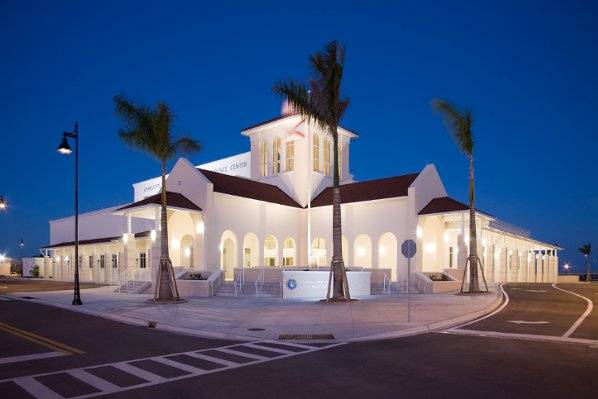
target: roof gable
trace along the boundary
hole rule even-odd
[[[167,206],[198,211],[201,211],[202,209],[196,205],[181,193],[166,191],[167,202]],[[116,211],[120,211],[129,209],[136,208],[148,205],[161,205],[161,192],[144,199],[127,205],[116,210]]]
[[[212,183],[214,192],[222,193],[262,201],[293,207],[302,207],[296,201],[277,186],[248,179],[241,177],[228,175],[203,169],[199,169],[202,174]]]
[[[340,186],[341,198],[341,203],[349,203],[376,200],[390,198],[404,197],[408,195],[408,189],[413,182],[417,178],[418,173],[399,176],[345,184]],[[311,205],[313,207],[332,205],[332,187],[328,187],[312,200]]]

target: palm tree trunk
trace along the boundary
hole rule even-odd
[[[587,254],[585,255],[586,261],[586,281],[589,282],[591,281],[591,266],[590,268],[591,263],[591,259],[589,258],[589,254]]]
[[[470,293],[479,291],[478,270],[477,241],[475,210],[475,201],[474,178],[474,164],[473,155],[469,155],[469,160],[469,217],[470,221],[469,226],[469,253],[470,275],[469,293]]]
[[[168,242],[167,219],[166,175],[166,162],[162,162],[162,174],[161,178],[162,182],[161,193],[161,232],[160,236],[161,240],[161,253],[157,278],[155,297],[155,300],[161,302],[166,302],[178,299],[178,295],[171,261],[169,257]]]
[[[342,300],[349,299],[348,285],[346,279],[346,272],[343,260],[342,249],[341,199],[340,192],[339,164],[338,159],[339,154],[338,147],[338,133],[336,122],[333,126],[334,131],[332,132],[333,140],[333,196],[332,200],[333,210],[333,253],[331,265],[331,269],[333,274],[333,300]]]

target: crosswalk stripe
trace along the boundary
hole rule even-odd
[[[69,374],[78,379],[106,393],[119,391],[121,389],[117,386],[88,372],[82,369],[77,369],[68,371]]]
[[[304,349],[309,350],[316,348],[317,347],[306,345],[291,342],[283,341],[285,342],[271,341],[262,341],[264,342],[273,343],[281,345],[285,345],[287,346],[300,348]]]
[[[218,349],[218,351],[228,353],[233,355],[245,357],[252,358],[256,360],[269,360],[270,358],[263,356],[251,353],[248,353],[234,350],[227,348],[220,348],[222,349]]]
[[[207,371],[202,369],[198,368],[182,363],[161,357],[153,357],[155,358],[151,358],[151,360],[170,366],[195,374],[203,374]]]
[[[100,391],[75,396],[70,399],[85,399],[112,393],[127,391],[160,384],[218,372],[236,368],[258,364],[309,353],[346,344],[342,343],[335,343],[319,347],[309,347],[305,345],[296,344],[292,345],[268,340],[269,341],[255,341],[244,343],[236,343],[220,347],[205,348],[200,350],[162,355],[83,367],[37,374],[0,380],[0,384],[11,380],[36,398],[65,399],[60,395],[36,379],[39,377],[67,373],[74,378],[95,388]],[[93,374],[88,370],[104,366],[111,366],[121,371],[135,376],[145,381],[124,387],[120,387]],[[172,377],[164,377],[131,364],[137,362],[150,360],[171,367],[186,371],[186,374]],[[166,358],[179,355],[183,355],[221,365],[223,367],[207,370]],[[243,352],[233,349],[240,346],[278,353],[278,356],[269,357]],[[223,356],[228,355],[242,356],[249,361],[239,363],[217,357],[219,351]],[[300,351],[293,351],[262,345],[267,343],[301,348],[306,350]],[[211,350],[210,355],[203,353]]]
[[[36,398],[45,399],[63,399],[63,397],[54,391],[48,388],[44,385],[32,377],[22,377],[14,379],[14,382]]]
[[[132,374],[143,379],[147,380],[148,382],[157,383],[161,382],[166,381],[166,378],[160,376],[137,367],[131,365],[125,362],[120,363],[112,364],[112,366],[117,368],[130,374]]]
[[[205,360],[224,365],[225,366],[231,367],[235,367],[239,365],[238,363],[233,362],[226,360],[210,356],[201,354],[199,353],[192,352],[186,354],[189,355],[189,356]],[[221,350],[221,347],[217,349]]]
[[[297,353],[297,352],[285,350],[280,348],[276,348],[268,346],[249,343],[241,345],[244,346],[256,349],[270,351],[277,353],[284,354],[292,354]]]

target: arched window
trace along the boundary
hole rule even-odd
[[[313,159],[313,170],[317,172],[321,171],[320,170],[319,166],[320,148],[320,142],[319,137],[316,133],[313,137],[313,149],[312,153]]]
[[[281,146],[281,141],[279,137],[275,137],[273,141],[272,161],[273,167],[273,174],[277,174],[280,173],[281,167],[281,158],[280,154]]]
[[[294,141],[291,140],[286,142],[286,171],[294,171]]]
[[[290,237],[288,237],[284,240],[283,247],[283,266],[294,266],[295,254],[295,244],[294,240]]]
[[[266,266],[276,266],[278,263],[278,242],[276,238],[272,235],[268,235],[264,242],[264,262]]]
[[[324,172],[328,177],[330,174],[331,165],[330,160],[330,140],[327,136],[324,140],[323,145],[324,145],[323,152],[324,159],[323,160],[323,164]]]
[[[312,249],[311,253],[310,266],[326,266],[327,261],[326,244],[325,240],[321,237],[317,237],[312,240]]]
[[[264,140],[260,140],[259,143],[259,149],[260,171],[260,175],[262,176],[266,176],[267,174],[267,157],[266,144]]]

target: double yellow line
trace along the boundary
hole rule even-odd
[[[85,352],[80,350],[59,342],[50,339],[18,328],[4,323],[0,322],[0,330],[4,331],[27,340],[46,347],[59,352],[70,355],[77,354],[81,354]]]

